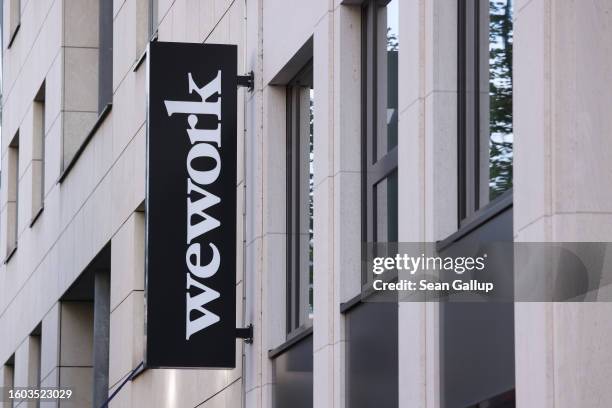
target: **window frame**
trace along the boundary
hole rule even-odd
[[[301,267],[301,257],[300,238],[296,239],[299,222],[304,215],[299,211],[300,199],[300,189],[295,187],[300,184],[300,171],[301,166],[300,143],[295,143],[300,139],[301,135],[299,131],[301,118],[299,114],[301,110],[299,101],[300,97],[298,90],[308,85],[313,88],[313,61],[311,58],[293,79],[286,85],[286,199],[286,232],[287,236],[286,249],[286,328],[285,332],[288,339],[298,335],[312,326],[312,319],[300,323],[302,311],[301,307],[303,291],[300,285],[302,273],[310,273],[310,269],[303,271]],[[309,299],[305,302],[309,304]]]
[[[491,214],[512,204],[513,191],[512,187],[481,206],[480,202],[481,176],[481,144],[480,135],[481,116],[480,87],[474,92],[468,92],[467,78],[469,74],[474,84],[479,84],[481,72],[481,58],[480,45],[481,33],[480,26],[477,22],[482,18],[481,1],[459,0],[457,14],[457,175],[457,230],[472,229],[474,225],[479,225],[491,218]],[[467,121],[471,115],[472,129]],[[468,33],[469,28],[473,28],[473,32]]]
[[[378,242],[376,234],[375,221],[377,210],[376,202],[374,198],[376,186],[398,170],[398,146],[396,145],[379,158],[377,150],[379,120],[378,115],[378,69],[377,18],[378,8],[388,5],[389,1],[369,0],[362,5],[361,35],[362,93],[361,91],[362,127],[361,135],[362,139],[362,182],[361,201],[362,224],[361,232],[363,244]],[[363,287],[367,286],[370,278],[368,271],[363,267],[361,273],[361,281]]]

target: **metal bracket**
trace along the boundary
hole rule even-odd
[[[238,338],[243,339],[245,343],[250,344],[253,342],[253,326],[254,325],[250,324],[247,327],[243,328],[236,328],[236,338]]]
[[[237,85],[240,87],[247,87],[249,91],[252,91],[254,86],[254,74],[251,70],[248,74],[244,75],[238,75],[237,78]]]

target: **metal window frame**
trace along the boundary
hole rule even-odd
[[[458,170],[457,174],[458,192],[458,227],[462,226],[465,220],[475,213],[479,207],[479,140],[477,127],[468,130],[468,107],[472,108],[474,115],[472,119],[475,125],[479,124],[479,96],[478,92],[469,93],[467,89],[467,76],[470,75],[475,86],[479,83],[479,61],[480,57],[478,40],[480,36],[479,25],[474,23],[478,21],[480,5],[480,0],[459,0],[458,7],[457,30],[457,74],[458,82],[457,115],[457,152]],[[468,26],[474,27],[473,38],[468,38]],[[469,18],[472,24],[468,23]]]
[[[370,0],[362,5],[361,42],[362,86],[361,98],[362,118],[362,198],[361,203],[362,223],[361,234],[363,243],[379,241],[376,235],[375,221],[377,210],[377,205],[374,197],[376,186],[398,169],[398,146],[394,147],[381,157],[377,159],[378,113],[378,92],[377,85],[378,71],[376,58],[370,58],[377,55],[377,16],[378,8],[387,6],[388,1]],[[361,275],[362,285],[367,285],[370,277],[366,270],[362,268]]]
[[[295,233],[299,228],[299,222],[302,215],[299,210],[300,196],[300,146],[298,142],[301,136],[300,131],[301,109],[299,88],[303,88],[307,81],[312,83],[313,64],[312,57],[286,87],[286,231],[287,235],[286,250],[286,334],[288,338],[298,334],[311,324],[300,324],[300,274],[304,271],[300,271],[300,240]]]
[[[480,0],[458,0],[457,29],[457,85],[458,89],[457,108],[457,161],[458,165],[457,178],[458,194],[457,209],[458,229],[461,230],[465,227],[478,223],[480,218],[487,218],[491,210],[498,207],[498,202],[512,200],[512,189],[482,206],[480,202],[480,92],[468,92],[467,85],[467,79],[469,74],[476,87],[480,80],[480,42],[481,33],[479,21],[481,17],[481,7]],[[473,130],[468,127],[468,110],[469,106],[473,111]],[[474,30],[470,38],[469,28]]]

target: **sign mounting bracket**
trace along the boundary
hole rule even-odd
[[[243,328],[236,328],[236,338],[238,338],[243,339],[246,344],[252,344],[253,340],[253,326],[254,325],[250,324],[247,327]]]
[[[237,85],[240,87],[247,87],[249,91],[252,91],[254,86],[254,75],[253,71],[251,71],[245,75],[238,75],[237,78]]]

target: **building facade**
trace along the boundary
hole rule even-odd
[[[608,242],[612,234],[612,38],[612,0],[59,0],[4,0],[2,12],[2,109],[0,251],[0,387],[69,387],[74,393],[70,399],[40,402],[40,407],[100,407],[110,398],[109,407],[527,407],[609,407],[612,394],[608,376],[612,372],[611,307],[608,303],[518,303],[514,304],[372,303],[363,300],[362,290],[371,277],[361,271],[364,242],[429,242],[442,253],[465,241],[550,242]],[[237,342],[234,370],[137,369],[144,356],[147,43],[151,41],[237,44],[239,73],[254,72],[254,88],[238,90],[237,162],[236,327],[254,326],[253,343]]]

